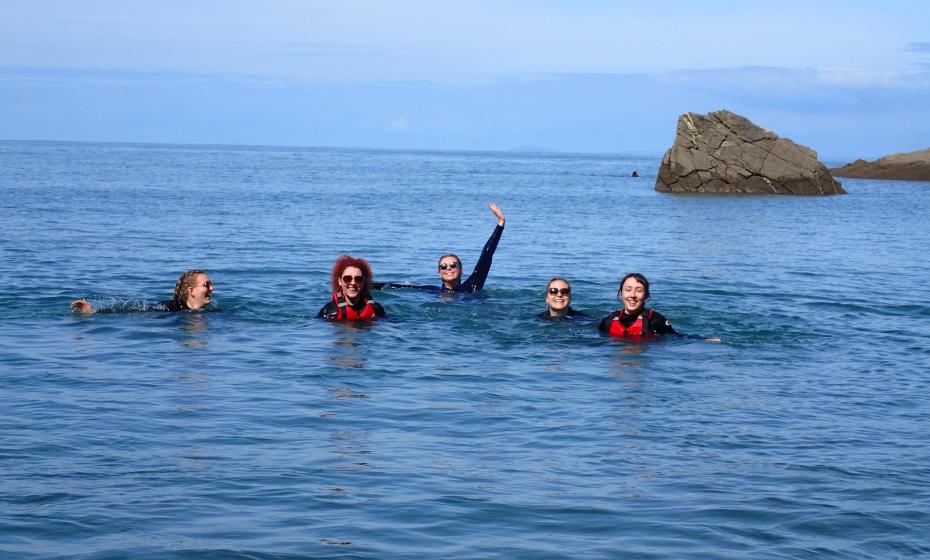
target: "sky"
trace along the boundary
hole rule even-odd
[[[395,149],[490,150],[532,149],[603,153],[660,153],[672,145],[679,114],[727,109],[818,152],[822,159],[873,159],[890,153],[930,148],[930,2],[892,0],[755,3],[742,1],[701,2],[669,0],[661,3],[596,0],[462,0],[328,0],[209,0],[113,1],[3,0],[0,4],[0,139],[357,147]]]

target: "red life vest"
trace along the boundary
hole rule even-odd
[[[624,337],[647,337],[653,335],[652,331],[648,325],[653,313],[652,309],[644,309],[639,315],[635,322],[628,327],[624,327],[620,321],[620,317],[624,311],[621,310],[616,313],[611,323],[609,333],[611,336]]]
[[[364,298],[365,305],[361,312],[356,312],[355,310],[344,297],[341,292],[333,293],[333,300],[337,307],[337,312],[333,320],[339,320],[356,321],[361,320],[368,321],[374,319],[376,316],[375,308],[371,305],[371,300],[367,297]]]

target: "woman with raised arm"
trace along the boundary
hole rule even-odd
[[[455,292],[476,293],[482,289],[487,278],[497,246],[503,231],[506,219],[502,211],[495,203],[490,203],[489,209],[499,222],[484,247],[477,263],[472,273],[466,280],[462,281],[463,266],[460,258],[454,254],[446,254],[440,257],[438,263],[438,271],[442,286],[395,283],[382,283],[371,286],[373,289],[392,288],[413,289],[436,292]]]
[[[368,321],[387,316],[382,306],[370,298],[370,291],[373,275],[371,268],[366,260],[348,255],[342,255],[336,261],[333,267],[331,276],[332,300],[322,307],[316,317],[334,321]]]
[[[438,270],[443,290],[471,293],[476,293],[483,288],[492,263],[493,256],[503,231],[506,222],[506,218],[500,208],[495,203],[491,203],[488,208],[498,220],[498,224],[482,250],[479,260],[470,276],[463,283],[461,279],[463,270],[461,261],[456,254],[446,254],[439,258],[438,265]]]

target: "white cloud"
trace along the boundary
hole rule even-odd
[[[402,131],[408,129],[409,125],[407,119],[403,117],[399,117],[391,122],[388,127],[388,130],[395,131]]]

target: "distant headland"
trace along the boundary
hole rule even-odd
[[[855,178],[922,181],[930,181],[930,149],[922,151],[899,153],[886,156],[872,162],[859,159],[842,167],[830,169],[831,174],[835,176]]]

